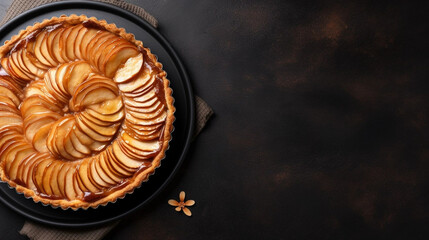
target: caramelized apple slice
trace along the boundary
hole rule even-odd
[[[100,164],[100,165],[106,174],[114,181],[118,183],[121,182],[124,177],[126,177],[126,175],[124,175],[117,171],[112,167],[111,162],[112,161],[108,155],[107,156],[107,151],[103,151],[103,152],[99,154]]]
[[[65,30],[60,34],[59,39],[59,53],[61,54],[61,58],[65,61],[63,62],[69,62],[73,60],[69,58],[68,59],[67,50],[67,45],[68,37],[73,28],[68,27],[70,28],[65,28]]]
[[[108,183],[101,177],[96,169],[95,165],[98,160],[98,158],[96,157],[90,158],[88,176],[89,178],[92,182],[95,185],[100,189],[109,187],[112,185]]]
[[[15,80],[8,76],[1,76],[0,74],[0,86],[6,87],[7,88],[13,92],[17,97],[21,98],[23,97],[23,93],[22,86],[18,85],[18,84]]]
[[[111,146],[108,146],[110,147],[106,149],[106,158],[108,159],[107,163],[111,166],[111,169],[119,175],[124,177],[128,177],[132,175],[134,173],[134,169],[132,169],[128,168],[121,164],[119,162],[114,154],[113,154]]]
[[[76,159],[80,159],[86,156],[87,155],[83,154],[76,149],[75,150],[73,143],[72,145],[72,141],[71,136],[73,131],[69,131],[64,137],[63,142],[64,140],[64,148],[67,153],[72,156]]]
[[[51,50],[48,47],[48,43],[49,35],[52,33],[47,31],[45,35],[42,40],[41,44],[40,45],[40,52],[44,58],[45,59],[49,62],[49,66],[55,66],[58,64],[52,57],[50,53]]]
[[[150,113],[142,113],[131,111],[128,112],[135,117],[135,118],[149,121],[154,120],[153,122],[160,122],[155,119],[161,118],[161,119],[165,120],[167,115],[167,111],[164,105],[162,103],[154,112]]]
[[[21,141],[13,145],[5,151],[3,153],[5,156],[4,162],[3,162],[5,169],[11,180],[15,180],[16,178],[18,164],[21,160],[29,155],[29,154],[34,153],[34,151],[30,145],[25,142]]]
[[[79,31],[83,26],[81,24],[71,27],[71,30],[67,37],[67,40],[65,41],[66,45],[66,53],[67,57],[69,60],[73,60],[77,59],[75,53],[75,42]]]
[[[92,116],[97,119],[104,122],[115,123],[121,121],[124,117],[124,113],[123,111],[119,111],[118,113],[110,115],[103,115],[91,109],[87,109],[86,111]]]
[[[48,152],[48,149],[46,144],[46,140],[48,136],[50,130],[53,124],[53,122],[45,125],[39,129],[36,133],[33,138],[32,143],[35,149],[39,152]]]
[[[149,88],[152,87],[156,79],[156,75],[145,75],[143,74],[138,76],[135,80],[126,83],[120,84],[118,86],[121,91],[125,93],[134,93],[137,91],[148,91]]]
[[[67,75],[69,75],[70,68],[70,64],[63,64],[58,67],[55,74],[55,84],[59,90],[62,96],[64,96],[67,100],[70,96],[67,86],[67,82],[68,80]]]
[[[85,125],[95,132],[101,135],[106,136],[112,136],[116,133],[117,127],[118,129],[119,124],[114,124],[109,127],[101,126],[90,121],[82,116],[82,114],[78,114],[80,115],[78,116],[80,120],[81,121],[85,123]]]
[[[10,169],[8,170],[10,179],[13,180],[17,179],[18,175],[18,171],[20,167],[20,163],[27,158],[35,154],[36,153],[32,148],[31,146],[27,144],[28,145],[23,146],[20,150],[18,150],[13,161],[10,166]]]
[[[70,133],[70,139],[74,148],[81,153],[85,155],[89,155],[91,152],[91,151],[88,147],[84,145],[76,135],[75,130],[76,126],[73,126],[73,130]]]
[[[136,126],[152,126],[160,124],[164,122],[166,117],[166,113],[164,112],[163,114],[156,118],[148,120],[140,119],[136,118],[132,115],[128,113],[126,115],[126,121],[127,121]]]
[[[127,133],[123,132],[120,137],[121,139],[121,144],[135,154],[139,155],[141,157],[148,157],[159,151],[161,147],[160,141],[156,140],[148,141],[140,141],[132,137]]]
[[[123,99],[119,96],[118,95],[115,99],[111,99],[98,104],[95,104],[87,107],[90,109],[102,115],[110,115],[115,114],[122,110],[123,105],[122,100]]]
[[[20,162],[18,164],[17,177],[17,181],[25,186],[27,186],[26,178],[25,178],[23,173],[28,166],[30,161],[33,161],[39,154],[38,152],[34,152],[25,158]]]
[[[63,139],[66,133],[71,130],[71,126],[73,123],[73,117],[66,117],[54,123],[48,135],[46,142],[47,147],[52,154],[57,157],[62,157],[68,159],[73,159],[73,157],[66,152],[64,148]]]
[[[67,87],[66,85],[69,95],[74,95],[76,89],[88,76],[91,72],[91,67],[88,63],[84,62],[76,62],[72,67],[72,68],[68,82]]]
[[[138,130],[133,128],[129,128],[129,126],[127,125],[123,128],[127,130],[127,133],[133,136],[137,139],[143,141],[155,140],[159,140],[162,133],[164,129],[164,125],[160,125],[153,130],[146,131],[144,130]]]
[[[108,127],[112,126],[112,123],[108,122],[101,121],[98,119],[87,113],[86,110],[84,111],[79,113],[82,119],[86,121],[87,122],[91,122],[91,124],[95,124],[101,127]]]
[[[109,149],[108,147],[106,150],[102,152],[103,153],[99,155],[102,162],[100,162],[102,167],[106,167],[105,170],[108,175],[112,178],[118,177],[121,181],[124,178],[128,177],[131,173],[129,173],[123,170],[124,169],[118,169],[121,167],[112,164],[113,160],[111,155],[110,155],[108,151]]]
[[[98,133],[93,130],[87,126],[85,122],[80,119],[79,115],[76,115],[76,126],[85,134],[94,140],[94,141],[103,142],[109,141],[112,138],[109,136],[105,136]]]
[[[74,122],[74,118],[71,116],[64,118],[66,119],[62,121],[58,124],[55,138],[55,142],[52,144],[55,144],[57,152],[53,152],[53,153],[66,159],[74,160],[73,159],[75,158],[67,152],[65,148],[64,141],[64,137],[70,132]]]
[[[56,99],[57,99],[63,104],[65,104],[67,102],[68,98],[62,93],[57,84],[55,79],[56,71],[58,69],[52,68],[54,69],[50,69],[45,75],[44,80],[46,88],[51,95]]]
[[[155,93],[154,89],[150,91],[149,91],[142,95],[137,97],[132,97],[133,101],[141,103],[145,103],[149,101],[151,101],[155,98],[157,98],[157,94]]]
[[[40,191],[36,185],[35,178],[36,172],[36,168],[42,161],[46,161],[46,163],[53,160],[48,156],[50,155],[46,154],[39,154],[41,155],[37,155],[27,166],[24,172],[25,181],[28,187],[34,191]]]
[[[114,37],[114,38],[104,43],[103,46],[102,50],[97,53],[97,56],[96,65],[100,72],[104,72],[104,66],[103,64],[106,57],[106,56],[110,54],[114,48],[121,44],[118,44],[124,40],[122,38]]]
[[[69,165],[71,164],[68,164],[68,168],[66,174],[65,173],[64,190],[65,195],[69,200],[73,200],[77,198],[77,196],[81,195],[82,193],[80,190],[75,188],[75,177],[74,177],[76,173],[76,166],[75,164]]]
[[[96,50],[100,50],[101,52],[101,49],[99,49],[97,43],[107,37],[108,38],[111,33],[104,31],[98,31],[95,36],[89,40],[89,41],[86,47],[86,51],[82,53],[89,58],[88,59],[91,63],[93,56],[94,58],[94,51]]]
[[[0,129],[13,126],[21,126],[22,128],[22,121],[21,116],[11,113],[1,113],[0,116]]]
[[[65,58],[64,60],[61,53],[62,49],[60,45],[60,40],[61,36],[65,30],[65,28],[59,28],[50,34],[48,44],[50,46],[48,46],[51,50],[51,55],[57,62],[61,63],[65,63],[66,62]]]
[[[11,58],[12,57],[6,57],[1,60],[3,68],[12,76],[12,77],[22,85],[24,83],[31,80],[32,79],[23,72],[20,69],[16,64]]]
[[[20,109],[24,118],[34,113],[45,111],[48,112],[52,112],[60,114],[62,114],[62,109],[54,104],[51,103],[49,99],[45,98],[45,96],[36,94],[28,97],[23,100],[21,104]],[[34,111],[33,108],[38,108],[38,111]],[[44,110],[41,109],[46,109]]]
[[[123,152],[120,148],[117,141],[115,141],[112,145],[112,151],[117,161],[126,167],[132,169],[136,169],[136,170],[142,165],[142,161],[138,161],[138,157],[133,159],[123,153]]]
[[[31,79],[33,79],[37,77],[37,75],[31,71],[28,67],[26,62],[24,60],[23,53],[25,50],[26,49],[22,49],[20,50],[15,52],[11,54],[11,56],[23,72]],[[15,56],[12,56],[13,55]]]
[[[39,193],[44,193],[46,194],[48,187],[50,190],[50,186],[44,186],[43,184],[43,180],[44,172],[47,166],[48,166],[52,163],[52,159],[48,158],[46,158],[39,162],[34,166],[32,174],[33,183],[34,183]],[[46,187],[47,189],[44,188]]]
[[[16,140],[18,136],[21,136],[22,140],[23,139],[21,134],[19,132],[12,130],[14,128],[10,128],[6,127],[7,128],[1,128],[0,131],[0,146],[3,146],[1,147],[0,148],[0,152],[2,148],[3,147],[7,144],[10,143],[10,140]]]
[[[130,58],[138,55],[140,53],[139,52],[135,46],[128,46],[130,47],[125,47],[121,48],[114,52],[110,57],[106,57],[105,64],[105,70],[104,72],[107,77],[112,78],[116,72],[118,68]]]
[[[21,102],[19,98],[9,89],[3,86],[0,86],[0,96],[3,96],[8,98],[12,100],[12,101],[15,106],[19,106],[20,102]]]
[[[140,71],[142,67],[143,63],[143,56],[141,53],[135,57],[130,58],[125,62],[124,66],[117,71],[113,79],[116,83],[123,83],[131,79],[137,75]]]
[[[117,93],[112,91],[109,89],[103,87],[101,88],[95,89],[87,93],[81,102],[81,106],[87,106],[100,103],[100,102],[104,102],[115,98],[117,97]]]
[[[56,161],[52,161],[48,164],[47,164],[43,172],[41,182],[42,180],[41,184],[43,185],[43,189],[46,191],[44,193],[49,196],[50,196],[54,195],[51,186],[50,178],[53,173],[53,168],[54,170],[55,166],[57,163]]]
[[[11,59],[10,66],[14,69],[15,73],[19,73],[19,74],[21,77],[22,78],[28,81],[29,81],[35,77],[32,73],[27,70],[25,65],[24,65],[20,56],[20,51],[16,52],[13,52],[10,56]]]
[[[37,59],[39,61],[43,64],[47,66],[52,67],[51,63],[44,57],[41,51],[42,51],[42,44],[46,35],[47,32],[45,31],[41,31],[37,36],[32,50],[34,51],[34,55]]]
[[[88,176],[89,166],[89,162],[91,158],[85,158],[81,163],[78,170],[79,181],[86,187],[83,187],[87,189],[91,192],[98,192],[99,190],[91,181]]]
[[[86,55],[89,42],[101,31],[96,29],[91,28],[87,30],[82,37],[82,39],[80,45],[80,52],[82,56],[83,59],[88,60],[89,60],[90,56]]]
[[[65,163],[61,161],[57,160],[56,160],[50,175],[49,180],[50,187],[54,196],[58,197],[62,197],[64,196],[62,192],[58,183],[59,175],[59,174]]]
[[[57,179],[56,177],[58,189],[60,193],[60,195],[58,196],[66,197],[66,176],[70,167],[70,163],[63,163],[61,167],[58,172]],[[51,179],[54,181],[55,181],[55,179]],[[52,185],[54,185],[53,183]]]
[[[81,51],[80,46],[82,42],[82,39],[85,34],[88,30],[87,28],[83,27],[81,27],[76,37],[74,44],[75,55],[77,59],[83,59],[80,49]]]
[[[74,189],[77,195],[83,197],[85,192],[88,192],[88,188],[87,190],[80,179],[79,175],[79,171],[80,165],[77,165],[76,170],[73,177]]]
[[[118,41],[118,37],[112,34],[105,40],[101,41],[98,44],[97,42],[98,48],[97,46],[97,51],[95,51],[92,59],[91,60],[92,65],[95,67],[101,72],[100,68],[103,61],[101,59],[105,58],[104,57],[103,54],[106,54],[106,48],[107,48],[114,43]]]
[[[105,42],[112,38],[116,38],[116,36],[109,32],[103,31],[91,40],[87,48],[87,52],[86,54],[87,56],[91,56],[89,60],[92,66],[97,67],[96,63],[101,53],[104,48],[102,46]]]
[[[121,134],[121,139],[126,143],[127,143],[134,148],[135,148],[141,151],[150,152],[157,151],[159,150],[161,146],[159,141],[138,141],[138,140],[133,138],[126,133],[124,132],[125,133]]]
[[[78,111],[83,107],[87,106],[108,100],[116,98],[118,94],[118,90],[115,84],[104,77],[99,77],[93,76],[88,80],[79,85],[75,91],[71,100],[70,104],[73,110]]]
[[[114,179],[110,178],[102,167],[101,168],[100,161],[100,154],[99,157],[98,155],[94,161],[93,165],[95,169],[95,170],[99,176],[103,181],[107,183],[107,185],[114,185],[118,183],[119,182],[115,182]],[[93,169],[92,171],[94,171]],[[119,180],[120,182],[120,179]]]
[[[42,113],[38,114],[34,114],[28,117],[24,120],[24,129],[25,135],[28,141],[32,142],[35,135],[42,127],[55,121],[59,119],[59,115],[55,113]]]

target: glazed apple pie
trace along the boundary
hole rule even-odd
[[[156,57],[131,34],[113,24],[91,17],[71,15],[52,18],[28,27],[14,36],[0,48],[0,179],[33,200],[56,207],[78,209],[105,205],[132,192],[155,171],[164,157],[170,141],[175,108],[166,74]]]

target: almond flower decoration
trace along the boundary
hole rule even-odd
[[[192,206],[196,203],[195,202],[194,200],[187,200],[185,203],[185,192],[183,191],[181,191],[179,195],[180,202],[177,201],[173,199],[171,199],[167,202],[172,206],[176,206],[175,210],[177,211],[181,211],[182,209],[183,211],[187,216],[191,216],[192,215],[191,211],[185,206]]]

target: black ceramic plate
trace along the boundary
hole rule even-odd
[[[70,227],[87,227],[106,223],[119,219],[141,207],[154,198],[165,186],[173,176],[181,164],[188,149],[192,133],[194,121],[194,100],[190,83],[184,68],[177,55],[165,38],[146,22],[137,16],[117,7],[107,4],[95,2],[69,1],[44,5],[24,13],[10,21],[0,29],[0,42],[7,40],[29,25],[55,16],[76,14],[81,15],[94,16],[100,19],[104,19],[109,23],[114,23],[119,27],[125,28],[129,33],[133,33],[137,39],[143,41],[145,47],[150,48],[153,53],[158,56],[158,60],[162,63],[170,81],[176,108],[173,137],[167,155],[153,176],[131,195],[127,195],[124,199],[118,199],[116,203],[110,203],[106,206],[101,206],[96,209],[80,210],[76,211],[57,209],[34,202],[30,199],[26,199],[22,194],[18,194],[5,183],[0,183],[0,200],[15,211],[37,222],[59,226]]]

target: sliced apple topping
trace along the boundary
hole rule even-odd
[[[46,190],[50,190],[50,186],[48,185],[49,186],[44,186],[43,182],[43,178],[46,167],[48,167],[53,161],[53,159],[47,158],[45,158],[36,164],[33,168],[32,176],[33,182],[36,187],[38,192],[41,193],[45,193],[48,191]],[[44,189],[47,188],[49,187],[49,189]]]
[[[48,59],[46,59],[44,55],[42,53],[42,46],[44,42],[47,32],[43,31],[42,32],[38,34],[34,43],[34,46],[32,50],[34,54],[34,55],[37,59],[39,61],[44,65],[51,67],[55,65],[53,65],[52,66]]]
[[[10,60],[9,65],[13,70],[16,73],[23,79],[29,81],[30,81],[36,77],[27,69],[26,68],[22,61],[20,54],[20,52],[14,52],[10,55],[9,62]]]
[[[97,34],[101,32],[101,31],[96,29],[90,28],[84,33],[81,39],[80,46],[80,52],[82,56],[83,59],[88,60],[89,60],[90,56],[86,55],[87,49],[89,43]]]
[[[46,59],[49,64],[49,66],[55,66],[59,63],[51,56],[51,51],[48,46],[49,36],[50,34],[51,36],[52,32],[46,32],[45,36],[43,38],[41,43],[40,44],[40,52],[42,56]]]
[[[25,135],[29,142],[32,142],[33,140],[34,135],[44,126],[48,124],[52,123],[59,119],[61,116],[56,113],[50,112],[48,113],[41,113],[33,114],[30,116],[24,119],[24,129]]]
[[[0,129],[9,127],[14,126],[18,126],[22,127],[22,119],[20,115],[14,113],[8,112],[2,112],[0,115]],[[0,96],[0,100],[1,102],[1,98]]]
[[[80,184],[84,186],[85,187],[80,189],[85,189],[89,190],[91,192],[97,192],[100,190],[93,183],[89,177],[89,175],[88,173],[90,169],[89,168],[89,164],[91,160],[92,162],[92,158],[85,158],[81,163],[79,167],[78,174],[79,179],[78,180]]]
[[[52,195],[58,198],[64,197],[63,193],[62,192],[58,183],[59,173],[66,163],[60,160],[55,160],[53,166],[51,166],[52,169],[50,173],[47,172],[45,177],[49,178],[48,179],[48,182],[45,184],[49,184],[52,192]]]
[[[105,174],[103,175],[100,174],[97,169],[96,166],[98,159],[97,157],[94,157],[90,159],[89,166],[88,176],[91,181],[92,179],[93,184],[97,186],[99,189],[106,188],[107,188],[113,185],[115,183],[110,180],[110,179],[106,181],[105,179],[108,179]]]
[[[102,31],[104,32],[101,32],[89,42],[87,49],[86,56],[90,56],[89,61],[91,65],[97,67],[96,63],[103,49],[103,45],[106,41],[109,42],[112,38],[116,38],[117,37],[113,34],[108,32]]]
[[[59,28],[50,33],[48,44],[49,45],[50,45],[49,49],[51,49],[51,55],[57,62],[61,63],[65,63],[66,61],[62,56],[61,51],[62,53],[62,46],[60,46],[60,39],[62,35],[62,34],[65,30],[65,28]]]
[[[77,25],[70,28],[71,29],[67,36],[66,40],[64,41],[65,43],[65,52],[68,59],[72,61],[78,58],[76,57],[75,52],[75,43],[79,30],[84,26],[80,25]]]
[[[73,160],[74,159],[65,149],[64,142],[64,138],[72,128],[71,128],[74,122],[74,117],[72,116],[67,116],[69,117],[64,117],[63,119],[56,122],[55,123],[50,131],[48,135],[46,145],[47,143],[47,147],[52,154],[57,157]]]
[[[76,124],[79,129],[86,135],[95,141],[100,142],[105,142],[110,140],[111,139],[111,135],[104,135],[89,127],[89,124],[83,120],[81,118],[79,115],[76,115]]]
[[[122,179],[124,176],[122,175],[117,171],[111,167],[110,160],[108,159],[106,151],[104,151],[98,155],[98,163],[100,167],[100,168],[106,175],[109,178],[116,183],[118,183],[122,181]]]
[[[135,57],[130,58],[125,62],[124,66],[117,71],[113,79],[116,83],[123,83],[130,80],[131,79],[137,75],[140,71],[143,65],[143,56],[141,53]]]
[[[7,88],[13,92],[19,99],[22,99],[23,97],[23,91],[21,86],[19,86],[17,82],[10,77],[6,76],[1,76],[0,74],[0,86],[6,87]]]
[[[91,72],[91,66],[87,63],[83,61],[79,61],[81,62],[76,62],[71,66],[72,68],[68,79],[67,88],[68,93],[71,95],[75,92],[76,88],[86,79]]]
[[[107,77],[112,78],[116,72],[119,67],[123,64],[130,58],[138,55],[139,53],[138,49],[134,46],[130,44],[126,44],[128,46],[120,47],[116,50],[115,48],[110,56],[106,57],[105,61],[106,62],[102,64],[106,67],[105,68],[104,72]]]
[[[77,87],[69,104],[71,108],[75,111],[80,111],[85,107],[112,99],[116,98],[119,94],[117,86],[110,80],[106,78],[95,75],[91,75],[88,80],[83,82]]]
[[[0,86],[0,96],[2,96],[8,98],[12,101],[15,106],[19,106],[19,105],[21,101],[19,98],[14,92],[7,88],[3,86]]]
[[[40,128],[34,135],[33,140],[32,138],[32,143],[35,149],[40,152],[48,152],[46,141],[47,138],[51,128],[54,123],[52,122],[49,124],[47,124]]]
[[[119,88],[122,92],[127,93],[133,93],[143,91],[147,89],[146,86],[151,86],[154,81],[155,81],[155,76],[153,76],[144,72],[141,72],[136,78],[131,81],[125,83],[119,84]]]
[[[76,185],[75,181],[76,169],[76,165],[74,164],[72,165],[68,165],[67,171],[65,174],[64,187],[59,181],[59,186],[63,188],[66,198],[70,200],[76,199],[79,196],[83,195],[82,191],[75,186]]]
[[[44,79],[46,88],[51,95],[56,99],[57,99],[62,103],[60,104],[64,104],[66,103],[68,99],[66,94],[61,91],[56,81],[56,74],[57,70],[56,68],[52,68],[46,73]]]
[[[112,149],[112,145],[104,151],[106,152],[107,162],[115,172],[124,178],[131,176],[135,171],[135,169],[133,169],[129,168],[122,164],[121,163],[114,154]]]
[[[78,59],[83,59],[83,57],[80,50],[80,45],[82,42],[83,37],[86,33],[88,30],[87,28],[83,27],[82,27],[77,34],[74,44],[74,47],[75,55],[77,58]]]
[[[89,201],[89,195],[107,191],[116,191],[116,186],[135,179],[136,174],[152,166],[152,162],[163,148],[165,128],[168,111],[165,99],[159,88],[162,81],[161,65],[157,63],[154,57],[135,44],[119,36],[118,32],[113,33],[101,28],[92,28],[88,25],[73,22],[43,27],[14,46],[13,50],[0,59],[1,68],[0,79],[0,172],[6,179],[33,191],[43,198],[48,197],[55,202],[59,199],[77,202]]]

